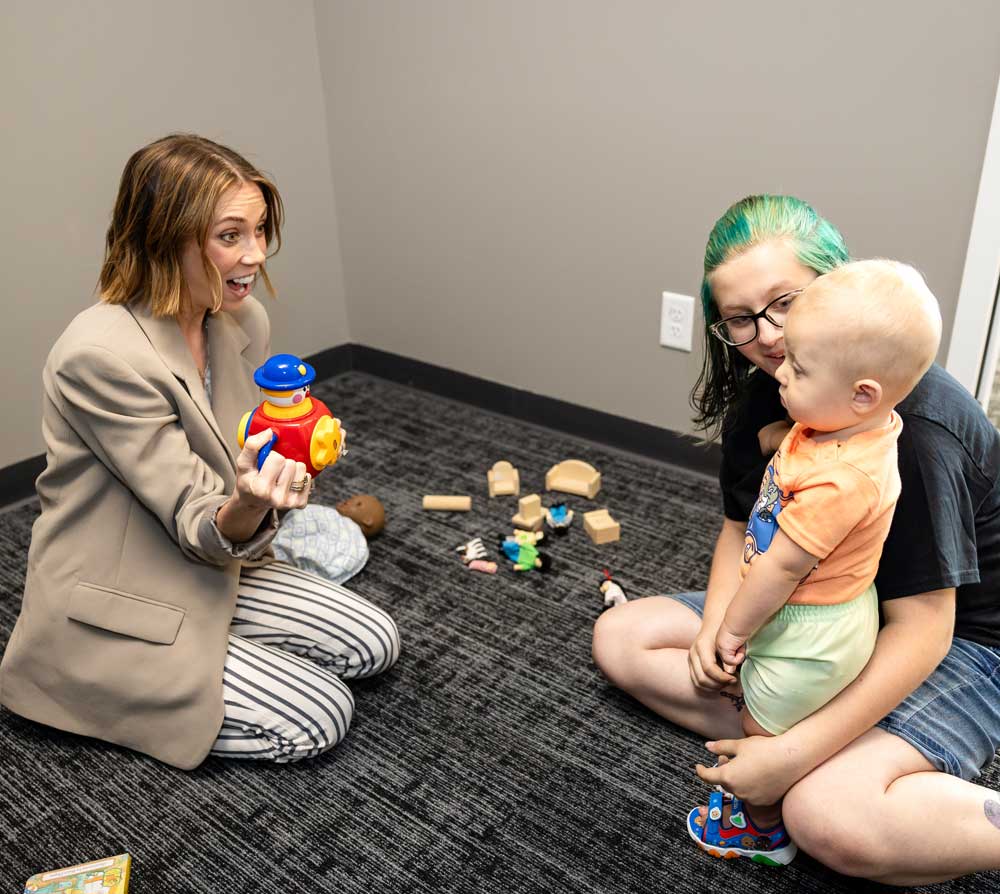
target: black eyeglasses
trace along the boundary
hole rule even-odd
[[[761,311],[755,314],[744,314],[731,316],[713,324],[708,328],[718,339],[728,345],[736,347],[748,344],[756,339],[759,333],[758,320],[763,317],[777,328],[783,328],[789,310],[795,298],[804,289],[795,289],[779,296],[766,305]]]

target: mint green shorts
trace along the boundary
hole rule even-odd
[[[877,593],[873,583],[867,590],[849,602],[832,605],[787,604],[749,639],[746,658],[740,669],[742,688],[747,709],[760,726],[774,735],[781,734],[828,702],[859,675],[872,654],[879,626]]]

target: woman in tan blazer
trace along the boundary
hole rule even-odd
[[[43,374],[43,425],[48,465],[36,483],[42,511],[33,529],[22,609],[0,667],[0,702],[22,716],[69,731],[127,746],[187,770],[210,754],[286,761],[321,753],[344,737],[354,704],[342,679],[379,673],[399,657],[398,632],[389,615],[339,585],[274,560],[269,548],[283,512],[307,507],[311,483],[304,466],[272,452],[258,472],[255,460],[270,432],[251,437],[237,455],[234,438],[241,415],[260,401],[251,375],[269,354],[267,313],[249,292],[257,277],[271,290],[264,265],[268,244],[280,245],[281,199],[274,185],[236,152],[200,137],[174,134],[137,151],[125,167],[108,237],[99,302],[76,317],[53,347]]]

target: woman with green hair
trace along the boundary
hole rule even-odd
[[[926,884],[1000,866],[1000,796],[972,781],[993,759],[1000,741],[1000,438],[971,394],[935,364],[897,410],[904,422],[898,446],[902,491],[875,578],[883,621],[873,655],[862,674],[825,706],[778,736],[742,738],[739,680],[718,664],[715,635],[738,586],[745,530],[767,464],[789,427],[774,375],[784,358],[782,323],[795,294],[819,276],[850,259],[842,235],[807,204],[793,197],[760,195],[736,202],[715,224],[706,247],[702,296],[706,324],[704,365],[692,396],[698,426],[723,441],[720,474],[724,513],[705,592],[649,597],[611,608],[594,628],[593,657],[610,681],[665,718],[707,737],[718,766],[698,769],[699,777],[752,804],[781,804],[790,839],[820,861],[841,872],[896,885]],[[720,827],[738,829],[745,819],[724,802]]]

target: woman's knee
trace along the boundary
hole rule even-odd
[[[792,787],[783,801],[783,814],[789,834],[797,844],[819,861],[845,875],[885,881],[899,877],[900,863],[898,812],[889,801],[891,785],[902,777],[932,769],[926,758],[907,742],[877,727],[868,731]]]
[[[390,616],[386,615],[384,624],[385,630],[385,636],[380,641],[375,663],[376,673],[380,673],[389,669],[394,665],[400,656],[401,646],[400,634],[396,623]]]
[[[394,620],[385,612],[377,612],[371,618],[366,630],[358,633],[353,649],[346,651],[346,666],[339,671],[345,679],[357,679],[370,677],[388,671],[400,657],[401,645],[399,630]]]
[[[661,596],[653,596],[630,601],[606,610],[596,623],[593,631],[592,650],[594,661],[609,680],[617,686],[627,689],[632,681],[643,679],[642,663],[643,654],[649,651],[664,649],[688,649],[700,626],[700,618],[690,609],[673,599]]]
[[[630,656],[632,649],[629,633],[632,626],[627,613],[626,604],[613,607],[602,614],[595,624],[592,636],[592,654],[595,664],[610,681],[620,687],[626,685],[629,678]]]
[[[827,867],[846,876],[875,879],[884,871],[888,855],[882,845],[883,838],[874,827],[874,805],[865,803],[836,781],[824,779],[820,769],[801,781],[786,793],[782,806],[783,820],[789,835],[800,848]]]
[[[323,753],[338,745],[346,736],[353,720],[354,706],[353,696],[339,679],[332,678],[326,687],[316,691],[313,701],[299,718],[294,728],[288,731],[283,758],[278,758],[278,762],[295,761],[313,757]]]

